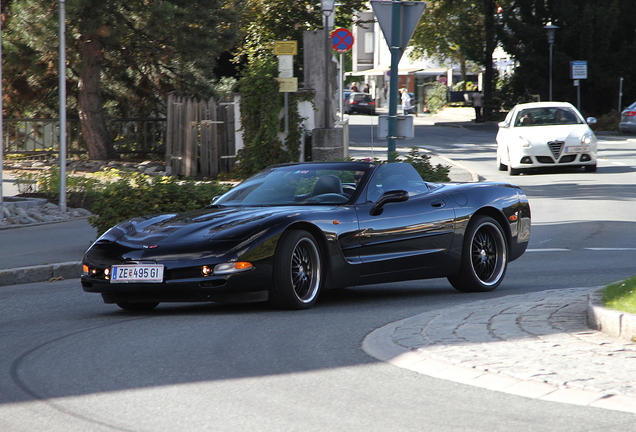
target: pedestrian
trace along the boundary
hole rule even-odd
[[[365,93],[369,93],[370,91],[370,89],[368,84],[369,83],[365,84],[362,91]]]
[[[357,87],[356,83],[353,83],[351,88],[352,92],[356,92],[358,91],[358,87]]]
[[[483,122],[483,115],[482,111],[483,107],[483,94],[480,92],[474,92],[471,96],[473,106],[475,110],[475,115],[476,117],[475,121],[478,123]]]
[[[406,88],[405,88],[403,89],[402,90],[402,94],[401,99],[404,115],[409,115],[412,111],[417,117],[418,115],[416,111],[412,105],[411,100],[410,94]]]

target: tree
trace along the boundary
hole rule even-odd
[[[320,1],[312,0],[246,0],[240,23],[240,41],[235,50],[236,61],[242,58],[249,62],[255,56],[259,56],[262,50],[271,51],[273,41],[294,40],[299,42],[299,54],[295,60],[295,76],[302,76],[303,53],[302,48],[303,33],[306,31],[323,30],[323,25]],[[336,27],[352,28],[353,22],[354,11],[366,9],[367,0],[341,0],[335,13]]]
[[[443,62],[449,60],[460,65],[465,91],[468,62],[472,61],[481,66],[482,62],[482,42],[485,38],[483,27],[484,18],[474,3],[466,0],[457,0],[453,1],[443,0],[432,0],[427,2],[426,9],[414,33],[411,43],[413,50],[409,55],[413,58],[424,56],[437,59]]]
[[[636,99],[636,83],[629,78],[636,76],[636,35],[634,28],[636,13],[633,2],[629,0],[610,0],[606,2],[597,2],[589,0],[555,0],[548,2],[533,0],[517,0],[502,4],[498,37],[504,49],[514,57],[518,64],[511,82],[515,93],[522,101],[525,94],[540,94],[543,100],[547,100],[549,81],[549,47],[544,26],[549,22],[559,27],[553,47],[553,99],[577,103],[577,94],[569,75],[570,61],[585,60],[588,65],[588,80],[581,80],[581,109],[596,115],[615,109],[617,102],[619,77],[626,77],[623,92],[629,101]]]
[[[69,111],[78,114],[90,159],[103,159],[112,155],[112,146],[106,125],[106,115],[133,116],[147,116],[165,113],[165,100],[169,92],[178,91],[186,95],[206,96],[211,94],[215,78],[212,73],[215,61],[221,52],[233,45],[237,32],[237,0],[215,0],[201,1],[173,0],[128,2],[124,1],[67,0],[66,4],[67,56],[68,61],[67,92],[70,97]],[[58,103],[57,69],[58,35],[58,2],[43,2],[36,0],[22,0],[12,3],[5,36],[7,73],[6,85],[10,112],[15,114],[54,115]]]
[[[247,0],[241,19],[241,31],[240,42],[235,51],[235,61],[244,63],[239,88],[242,95],[241,118],[245,146],[238,152],[235,173],[241,176],[248,176],[271,164],[298,160],[301,138],[302,122],[297,109],[297,100],[309,97],[304,94],[288,93],[289,108],[288,112],[289,130],[284,143],[279,139],[280,127],[279,114],[283,105],[283,97],[276,80],[277,72],[277,60],[273,53],[274,41],[293,40],[298,41],[299,51],[294,60],[294,76],[303,77],[303,32],[323,29],[322,16],[319,2],[306,0]],[[344,0],[338,8],[336,15],[336,26],[351,27],[351,18],[354,10],[364,8],[365,0]]]
[[[470,60],[483,67],[485,72],[483,85],[485,104],[489,102],[493,87],[493,71],[492,56],[497,45],[496,32],[497,23],[495,19],[496,7],[495,0],[481,0],[477,1],[463,0],[432,0],[426,3],[429,10],[425,14],[425,19],[421,21],[416,31],[413,43],[416,47],[416,51],[441,58],[449,58],[463,64],[466,60]]]

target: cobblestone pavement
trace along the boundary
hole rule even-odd
[[[553,401],[611,409],[636,413],[636,344],[613,339],[587,327],[588,294],[594,289],[586,288],[572,288],[503,297],[425,313],[387,325],[368,335],[363,344],[363,349],[376,358],[426,375],[513,394]]]

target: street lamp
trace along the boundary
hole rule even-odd
[[[543,28],[546,30],[548,39],[549,47],[549,101],[552,101],[552,64],[553,50],[553,46],[555,39],[555,35],[556,31],[559,27],[554,25],[550,22]]]
[[[335,4],[335,0],[321,0],[321,10],[323,15],[325,38],[324,44],[325,46],[325,72],[324,81],[324,128],[330,128],[330,112],[329,83],[329,68],[331,49],[329,41],[328,18],[334,10]]]

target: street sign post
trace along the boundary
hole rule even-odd
[[[395,1],[371,0],[372,8],[389,47],[391,55],[390,93],[389,102],[389,122],[387,152],[389,161],[393,161],[395,157],[397,134],[397,104],[399,79],[398,64],[412,36],[424,10],[426,3],[417,1]]]
[[[574,86],[577,87],[577,108],[580,112],[580,84],[579,80],[587,79],[587,61],[570,61],[570,70],[571,78],[574,82]]]

